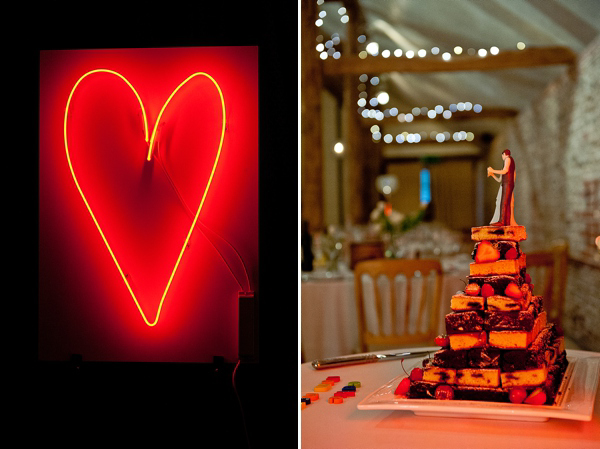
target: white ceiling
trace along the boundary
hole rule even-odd
[[[365,43],[358,44],[361,51],[370,42],[378,42],[380,51],[388,49],[392,52],[399,47],[402,51],[425,49],[428,56],[434,47],[454,55],[454,46],[461,46],[465,52],[470,48],[476,50],[498,47],[499,51],[516,50],[518,42],[523,42],[527,47],[566,46],[578,54],[600,33],[600,0],[357,0],[364,19],[364,29],[359,30],[367,39]],[[424,73],[388,73],[380,75],[380,84],[370,92],[385,90],[391,96],[386,108],[397,107],[400,112],[409,112],[415,107],[433,108],[439,104],[445,108],[452,103],[469,102],[481,104],[485,108],[512,108],[520,110],[537,98],[543,89],[567,69],[564,65],[538,68],[510,69],[480,72],[472,71]],[[344,43],[346,36],[346,25],[341,22],[339,10],[345,4],[340,1],[324,1],[317,9],[326,13],[319,29],[326,41],[336,32]],[[470,125],[476,132],[488,127],[488,132],[496,132],[497,121],[482,120]],[[450,131],[456,124],[447,124]],[[419,127],[427,126],[421,121]]]

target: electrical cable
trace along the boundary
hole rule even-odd
[[[211,230],[207,226],[200,222],[205,229],[206,230],[200,229],[200,230],[215,249],[223,261],[238,284],[241,290],[245,291],[240,282],[227,261],[221,252],[216,246],[212,240],[206,233],[205,230],[209,232],[223,241],[236,253],[243,267],[248,287],[247,291],[251,291],[251,286],[246,266],[242,258],[239,253],[228,241]],[[251,446],[247,429],[244,409],[236,384],[236,375],[242,360],[238,360],[232,374],[232,384],[234,391],[240,410],[244,434],[248,448],[251,448]],[[155,152],[156,158],[168,179],[180,202],[189,217],[193,219],[193,214],[174,183],[165,165],[160,157],[159,147],[159,143],[157,140],[156,154]]]
[[[239,253],[228,241],[211,230],[204,224],[199,221],[199,222],[205,230],[199,228],[217,252],[223,261],[238,284],[241,290],[243,291],[251,291],[251,287],[246,265]],[[216,246],[212,240],[205,231],[209,231],[212,235],[217,237],[224,242],[235,252],[243,267],[248,288],[245,290],[230,266],[221,252]],[[159,140],[156,143],[156,159],[163,170],[171,186],[172,187],[185,211],[192,220],[194,216],[172,179],[165,165],[160,156],[160,151]]]
[[[244,433],[248,447],[248,448],[252,448],[251,447],[247,430],[245,416],[242,403],[236,386],[235,378],[237,370],[242,360],[238,360],[233,372],[232,377],[232,383],[235,394],[240,408]]]

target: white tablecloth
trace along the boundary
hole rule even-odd
[[[328,278],[323,274],[316,274],[301,283],[301,348],[304,361],[350,354],[359,352],[358,321],[354,290],[354,278],[351,272],[343,272],[336,278]],[[468,273],[468,266],[465,272],[455,271],[444,274],[442,281],[442,295],[440,307],[439,333],[445,333],[444,317],[450,310],[450,298],[457,291],[464,289],[466,277]]]

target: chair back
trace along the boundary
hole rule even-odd
[[[562,327],[567,277],[568,246],[566,242],[562,242],[555,244],[549,251],[537,251],[526,254],[527,271],[530,275],[534,286],[534,295],[543,295],[543,304],[547,313],[548,321],[555,323],[557,326]]]
[[[379,345],[399,347],[419,344],[432,345],[438,331],[440,299],[441,294],[442,268],[439,260],[415,259],[376,259],[359,262],[354,269],[355,285],[355,293],[359,325],[359,334],[362,352],[367,352],[370,345]]]
[[[350,269],[354,269],[357,263],[361,261],[382,258],[384,258],[384,243],[381,241],[371,241],[369,242],[353,242],[350,246]]]

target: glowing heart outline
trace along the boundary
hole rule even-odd
[[[150,327],[157,325],[166,296],[192,234],[211,184],[219,159],[223,144],[226,125],[226,117],[224,97],[220,87],[213,77],[204,72],[195,72],[183,81],[170,95],[163,105],[155,122],[149,142],[148,137],[148,125],[146,113],[141,98],[131,83],[122,75],[115,71],[107,69],[94,69],[81,76],[73,87],[68,98],[65,110],[63,128],[64,143],[67,160],[73,180],[87,209],[119,272],[144,321]],[[79,84],[88,76],[97,73],[107,73],[115,75],[125,82],[135,95],[141,107],[144,125],[145,140],[148,145],[147,161],[151,161],[153,148],[158,126],[163,113],[173,97],[188,81],[197,76],[205,76],[213,83],[219,93],[222,111],[222,123],[220,141],[211,172],[194,218],[172,271],[162,296],[153,323],[148,320],[125,274],[121,268],[114,253],[97,220],[77,180],[70,158],[67,135],[67,126],[69,107],[74,93]]]

